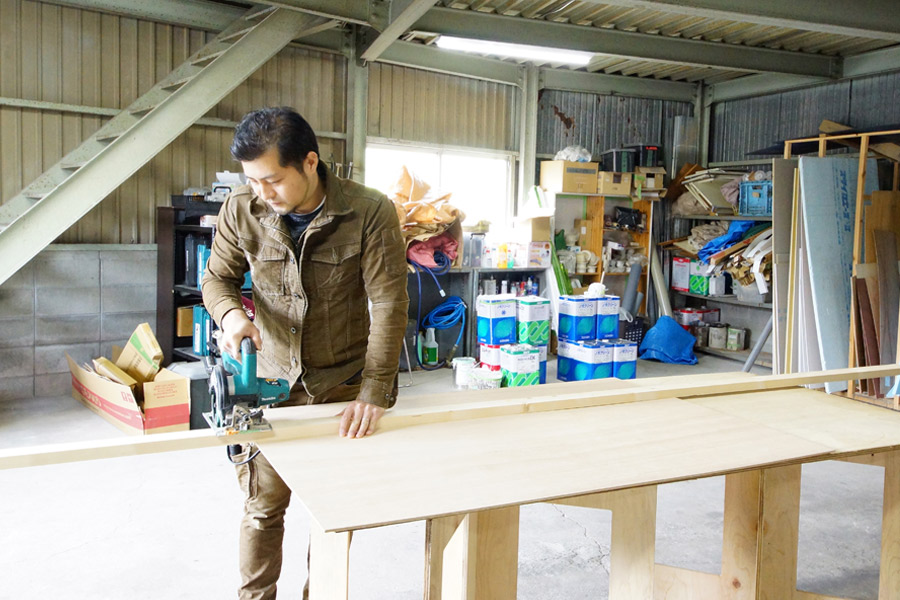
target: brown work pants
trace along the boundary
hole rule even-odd
[[[247,464],[235,466],[239,484],[245,496],[244,513],[240,528],[240,562],[241,584],[238,594],[239,600],[268,600],[276,598],[277,584],[282,565],[282,546],[284,534],[284,517],[290,501],[291,491],[266,458],[260,453]],[[358,378],[353,378],[320,396],[310,398],[301,386],[295,386],[285,406],[351,401],[356,399],[360,387]],[[237,462],[246,460],[248,453],[257,451],[256,446],[244,445],[242,453],[233,459]],[[308,597],[308,580],[303,591],[304,600]]]

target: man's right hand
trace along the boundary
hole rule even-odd
[[[261,336],[259,330],[247,316],[242,309],[232,309],[226,313],[221,322],[222,335],[221,339],[222,345],[222,350],[227,352],[239,362],[241,358],[240,344],[242,340],[247,337],[251,338],[257,350],[261,350],[262,344]]]

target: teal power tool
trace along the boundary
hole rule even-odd
[[[221,352],[221,362],[216,362],[214,358],[206,363],[209,379],[209,389],[211,400],[211,411],[202,415],[219,436],[232,435],[244,432],[272,430],[271,426],[263,416],[263,407],[287,400],[289,396],[290,386],[287,381],[280,379],[258,378],[256,348],[249,336],[241,341],[241,358],[240,363],[227,352]]]

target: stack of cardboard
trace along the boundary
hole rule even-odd
[[[67,353],[73,384],[73,397],[126,433],[139,434],[188,430],[190,418],[190,380],[161,367],[163,353],[149,325],[144,322],[137,327],[124,348],[113,348],[113,360],[102,357],[96,358],[89,364],[78,365]]]

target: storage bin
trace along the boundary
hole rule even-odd
[[[739,203],[739,214],[743,216],[772,216],[773,181],[754,181],[752,182],[741,182],[740,186]]]

